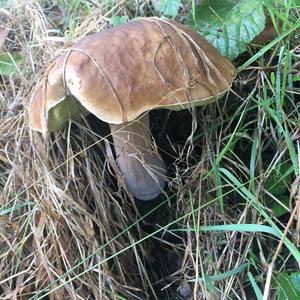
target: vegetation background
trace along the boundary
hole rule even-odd
[[[253,0],[227,1],[165,0],[56,0],[6,1],[0,0],[0,299],[290,299],[300,299],[300,210],[299,206],[300,124],[300,2],[296,0],[257,1]],[[236,65],[238,73],[231,90],[223,99],[204,108],[199,108],[194,115],[190,111],[174,112],[163,110],[151,112],[152,132],[168,167],[169,179],[165,194],[156,201],[147,204],[135,201],[117,179],[114,158],[105,154],[105,145],[111,142],[108,126],[91,115],[79,122],[70,123],[68,128],[44,139],[40,134],[29,130],[27,108],[33,88],[40,76],[59,51],[89,33],[116,26],[140,16],[155,16],[173,18],[196,29]]]

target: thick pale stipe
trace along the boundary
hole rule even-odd
[[[162,192],[165,182],[166,166],[157,151],[154,150],[151,142],[151,134],[149,128],[149,117],[147,113],[145,116],[129,123],[117,124],[110,124],[118,165],[124,177],[124,180],[128,189],[136,199],[147,201],[155,198]]]

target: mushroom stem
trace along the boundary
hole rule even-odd
[[[164,178],[166,174],[166,166],[157,151],[153,150],[151,142],[151,134],[149,128],[149,115],[145,114],[142,118],[128,123],[118,124],[110,124],[118,165],[124,177],[125,182],[128,189],[136,199],[147,201],[156,198],[163,190],[165,182]]]

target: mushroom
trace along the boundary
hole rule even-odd
[[[47,69],[31,100],[29,107],[29,122],[32,129],[43,132],[60,130],[71,119],[77,119],[89,113],[110,124],[117,161],[127,187],[133,196],[141,200],[150,200],[155,198],[162,192],[166,179],[166,166],[151,140],[148,111],[160,108],[179,110],[195,106],[205,105],[216,100],[229,90],[235,75],[235,67],[217,52],[203,37],[179,23],[154,17],[137,19],[120,26],[89,35],[62,52]]]

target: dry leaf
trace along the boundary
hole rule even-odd
[[[252,42],[252,44],[257,45],[261,45],[261,46],[272,41],[273,40],[279,35],[275,28],[271,19],[267,19],[266,25],[264,29]],[[279,23],[279,28],[277,29],[281,30],[281,23]]]
[[[5,52],[4,45],[6,39],[10,31],[7,29],[3,29],[5,30],[1,30],[0,33],[0,53]]]

